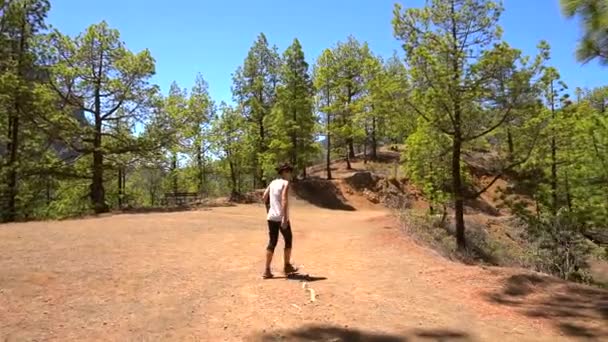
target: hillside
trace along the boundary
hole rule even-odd
[[[307,170],[310,179],[297,182],[294,188],[296,196],[320,207],[331,209],[350,210],[384,207],[398,210],[406,230],[423,244],[432,246],[447,257],[463,259],[455,254],[455,247],[452,240],[453,230],[451,221],[452,209],[448,207],[445,228],[438,227],[440,217],[433,218],[428,216],[430,204],[417,187],[410,183],[403,173],[400,162],[400,152],[383,147],[379,152],[377,160],[365,162],[361,155],[351,162],[352,169],[348,170],[344,160],[334,160],[331,165],[333,180],[326,180],[326,165],[315,165]],[[466,202],[465,215],[471,255],[465,256],[464,261],[500,266],[532,267],[530,256],[535,251],[526,238],[526,229],[513,215],[505,202],[505,195],[511,201],[515,200],[533,205],[533,201],[519,188],[509,174],[495,181],[478,199]],[[482,153],[467,156],[476,188],[486,187],[493,178],[491,156]],[[589,271],[595,281],[608,284],[608,262],[592,257],[589,261]],[[599,250],[608,244],[604,231],[590,232],[586,236],[590,244]]]

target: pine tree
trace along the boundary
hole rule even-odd
[[[119,32],[108,27],[106,22],[90,26],[83,34],[73,38],[66,36],[57,31],[50,35],[48,43],[52,50],[49,65],[52,87],[70,109],[82,110],[86,113],[87,121],[85,125],[71,127],[76,130],[67,135],[77,138],[65,143],[70,143],[70,147],[86,156],[92,156],[90,171],[90,199],[95,212],[99,213],[108,211],[104,185],[104,160],[108,155],[132,152],[141,149],[140,140],[132,136],[127,140],[113,134],[107,127],[120,120],[132,130],[136,122],[143,122],[149,113],[151,99],[156,91],[156,87],[149,84],[148,80],[154,73],[154,61],[148,50],[135,54],[128,50],[120,40]]]
[[[169,154],[170,164],[171,190],[174,194],[180,192],[180,156],[186,148],[188,143],[189,133],[186,128],[190,122],[190,117],[188,111],[187,95],[185,90],[180,88],[176,82],[172,82],[169,93],[166,99],[164,109],[170,120],[173,132],[173,140],[170,145],[166,146]]]
[[[236,110],[222,102],[219,107],[220,115],[213,121],[213,145],[217,153],[227,165],[229,182],[231,190],[231,198],[237,198],[243,191],[242,176],[247,170],[247,155],[251,152],[254,147],[249,144],[247,140],[245,120],[244,116]]]
[[[210,147],[209,144],[210,124],[214,114],[214,105],[208,90],[208,85],[201,74],[196,76],[195,84],[191,91],[188,105],[189,115],[192,119],[189,124],[189,130],[188,135],[192,137],[192,144],[191,148],[193,155],[192,159],[196,159],[197,179],[197,191],[202,194],[208,192],[207,179],[207,153]]]
[[[0,125],[3,130],[4,137],[0,138],[0,143],[5,146],[0,147],[0,155],[6,154],[6,159],[0,165],[0,175],[3,185],[0,189],[2,194],[0,201],[4,221],[14,221],[18,215],[18,198],[20,194],[20,184],[35,165],[35,156],[43,152],[37,143],[46,144],[46,138],[35,134],[31,131],[32,126],[28,124],[41,109],[36,103],[39,97],[44,95],[36,91],[38,85],[42,80],[40,76],[42,72],[36,64],[37,57],[34,51],[34,40],[39,33],[46,29],[45,19],[50,8],[49,0],[16,0],[0,2],[0,112],[5,113],[2,117]],[[23,156],[29,156],[31,160],[26,160]]]
[[[296,172],[303,172],[305,177],[306,169],[315,151],[315,126],[316,120],[313,110],[313,91],[307,63],[299,41],[295,39],[290,47],[285,51],[280,76],[280,84],[277,95],[277,101],[271,117],[271,127],[273,131],[270,149],[274,155],[273,159],[278,162],[289,160],[294,167]]]
[[[524,58],[521,62],[521,70],[510,80],[509,87],[497,93],[496,78],[505,67],[512,64],[519,52],[500,41],[501,30],[497,25],[502,9],[496,2],[481,0],[430,0],[424,8],[402,11],[399,5],[395,7],[393,24],[396,37],[403,41],[412,89],[411,96],[408,100],[408,107],[433,125],[434,129],[451,138],[451,190],[454,202],[457,244],[460,250],[466,249],[464,212],[465,186],[462,170],[462,154],[464,148],[498,128],[509,118],[511,109],[521,96],[529,91],[531,78],[539,67],[526,65]],[[488,188],[484,187],[470,197],[476,197]],[[504,165],[503,170],[514,166]],[[500,172],[491,184],[499,177]]]
[[[339,105],[334,115],[334,133],[341,141],[345,150],[345,154],[348,168],[350,169],[350,159],[355,157],[355,142],[365,135],[364,128],[355,124],[356,119],[363,110],[364,102],[364,98],[366,93],[365,82],[365,66],[368,60],[372,56],[366,43],[362,44],[356,40],[353,36],[349,36],[346,42],[339,42],[333,50],[334,66],[331,70],[336,73],[333,77],[335,81],[336,91],[336,101]]]
[[[256,148],[251,161],[254,167],[254,187],[265,187],[264,170],[269,165],[264,165],[264,158],[267,151],[270,138],[265,118],[270,115],[276,101],[276,91],[279,84],[280,59],[276,46],[270,47],[266,37],[262,32],[250,50],[243,66],[238,69],[233,76],[233,90],[234,99],[242,109],[242,113],[246,118],[249,129],[247,133],[251,136]]]
[[[334,135],[332,127],[335,114],[337,110],[337,91],[336,74],[334,70],[336,66],[334,55],[331,49],[326,49],[318,59],[314,68],[314,83],[316,94],[316,101],[318,110],[325,114],[325,127],[324,131],[325,135],[326,160],[326,174],[327,179],[332,179],[331,166],[331,161],[332,141]]]
[[[558,167],[562,163],[558,161],[558,155],[561,151],[559,140],[560,131],[563,132],[559,126],[561,122],[560,115],[566,112],[559,107],[567,105],[567,94],[564,98],[560,96],[567,88],[564,82],[560,80],[560,76],[555,68],[547,68],[544,72],[542,80],[544,85],[543,94],[548,111],[550,122],[550,126],[547,133],[549,139],[550,171],[549,181],[550,185],[551,201],[550,207],[554,216],[561,206],[558,187],[559,183]]]
[[[608,7],[605,0],[560,0],[564,14],[569,17],[579,16],[584,26],[584,32],[577,50],[577,57],[580,61],[587,62],[597,58],[603,64],[608,63]]]
[[[388,61],[384,62],[381,58],[373,56],[368,59],[364,70],[366,90],[365,103],[365,109],[362,114],[367,125],[366,134],[370,146],[372,159],[377,158],[377,151],[380,140],[386,141],[390,140],[402,142],[414,130],[416,117],[408,114],[405,108],[408,89],[406,71],[404,65],[396,56],[392,56]]]

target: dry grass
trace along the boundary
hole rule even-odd
[[[407,210],[401,212],[400,216],[404,228],[408,234],[421,243],[435,249],[442,255],[452,260],[458,260],[470,264],[485,264],[495,266],[520,267],[526,267],[530,265],[530,261],[525,249],[513,241],[503,238],[504,232],[504,227],[507,223],[498,226],[500,231],[496,231],[497,226],[478,216],[470,216],[465,218],[466,226],[467,249],[466,253],[459,252],[456,244],[455,233],[455,226],[449,216],[443,220],[442,215],[429,215],[418,210]]]

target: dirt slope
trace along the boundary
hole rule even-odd
[[[608,338],[608,293],[593,289],[569,285],[512,270],[484,269],[452,263],[407,240],[387,211],[370,208],[350,210],[326,210],[298,201],[293,208],[296,263],[313,276],[326,279],[308,283],[318,295],[314,304],[299,282],[284,279],[264,280],[260,279],[266,236],[263,206],[251,205],[178,213],[127,215],[49,223],[31,223],[0,226],[0,341],[414,341],[567,341],[581,339],[598,340]],[[279,252],[274,265],[281,265]]]

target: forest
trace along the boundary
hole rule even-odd
[[[375,159],[380,146],[403,145],[401,165],[409,181],[420,189],[436,210],[448,211],[453,218],[459,248],[466,250],[465,201],[479,196],[501,177],[511,177],[522,196],[505,202],[528,228],[530,238],[565,258],[554,272],[568,278],[563,265],[573,268],[590,252],[588,231],[605,232],[608,213],[608,87],[570,89],[552,65],[550,42],[539,41],[537,54],[528,57],[503,39],[499,20],[504,9],[500,2],[487,0],[428,0],[422,8],[394,7],[392,28],[403,50],[391,56],[376,55],[366,43],[351,35],[327,48],[309,65],[298,38],[282,52],[261,32],[232,76],[232,103],[218,103],[211,98],[204,75],[192,75],[195,82],[191,90],[174,83],[166,95],[150,80],[155,73],[155,61],[149,50],[131,51],[118,32],[104,21],[90,26],[77,36],[69,36],[47,26],[50,0],[0,0],[0,201],[2,222],[63,218],[130,208],[159,207],[166,193],[193,192],[205,197],[238,196],[263,187],[274,177],[274,166],[281,161],[293,164],[299,179],[306,178],[307,166],[326,164],[326,178],[331,179],[331,160]],[[596,1],[566,0],[561,3],[566,16],[579,18],[586,25],[577,54],[578,60],[608,62],[606,32],[607,6],[596,6]],[[474,186],[469,161],[480,154],[492,160],[492,178],[487,186]]]

